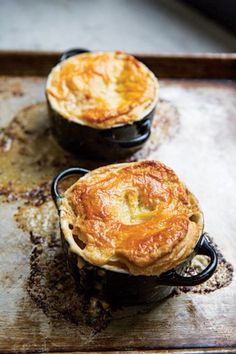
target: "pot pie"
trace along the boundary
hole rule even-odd
[[[62,232],[69,245],[70,251],[78,255],[78,259],[82,259],[90,264],[113,271],[135,275],[159,275],[177,266],[186,260],[192,253],[201,235],[203,227],[203,216],[197,200],[194,196],[179,179],[173,170],[158,161],[140,161],[140,162],[116,164],[101,167],[88,173],[67,189],[60,201],[59,207]]]
[[[121,52],[90,52],[72,56],[54,67],[51,72],[48,78],[46,88],[47,97],[52,108],[64,118],[81,124],[100,129],[106,129],[120,125],[131,124],[136,121],[140,120],[154,108],[157,102],[158,86],[157,80],[153,73],[142,63],[130,55],[125,54]]]

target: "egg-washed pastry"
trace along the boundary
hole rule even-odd
[[[53,109],[65,118],[81,124],[100,129],[105,129],[134,122],[140,120],[154,108],[157,100],[158,86],[157,80],[153,73],[142,63],[130,55],[125,54],[121,52],[95,52],[80,54],[70,57],[53,68],[48,78],[46,89],[49,102]]]
[[[158,275],[175,267],[184,261],[193,251],[201,235],[203,227],[203,216],[196,199],[179,179],[173,170],[158,161],[140,161],[140,162],[116,164],[101,167],[87,174],[81,178],[66,191],[60,203],[60,211],[62,232],[70,246],[70,250],[91,264],[115,271],[124,272],[134,275]]]

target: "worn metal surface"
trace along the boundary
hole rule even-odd
[[[29,237],[29,233],[20,229],[14,217],[18,207],[31,198],[28,194],[25,196],[18,194],[23,191],[17,190],[11,196],[12,201],[4,202],[0,205],[0,220],[1,228],[0,251],[0,348],[1,352],[28,351],[59,351],[151,349],[163,348],[236,347],[236,281],[234,276],[231,284],[214,292],[204,295],[189,293],[173,296],[145,313],[137,311],[132,317],[128,310],[121,310],[107,328],[97,333],[88,326],[75,324],[61,316],[48,316],[29,295],[30,256],[38,241]],[[152,142],[152,146],[141,157],[160,160],[172,167],[199,199],[205,215],[205,228],[219,246],[227,260],[236,266],[236,254],[235,241],[236,227],[235,223],[236,201],[234,197],[236,190],[236,83],[232,81],[161,80],[161,99],[168,103],[166,124],[162,123],[162,133],[154,136],[161,142]],[[14,78],[0,77],[0,124],[5,127],[23,109],[20,117],[39,117],[46,116],[42,104],[35,104],[44,100],[44,90],[45,78],[35,77]],[[51,206],[39,200],[44,210],[39,219],[35,221],[35,210],[33,206],[25,210],[26,219],[37,232],[38,222],[41,230],[47,230],[47,225],[50,221]],[[23,188],[30,190],[35,187],[35,180],[38,176],[32,166],[27,166],[27,158],[22,166],[26,171],[27,187],[19,182],[23,175],[20,171],[18,177],[16,166],[12,176]],[[56,171],[66,164],[57,149],[56,159],[58,163],[48,174],[43,172],[48,165],[47,158],[39,170],[42,181],[47,182]],[[38,144],[34,151],[38,153],[43,150],[43,145]],[[34,112],[29,116],[25,112],[29,105]],[[0,172],[2,177],[6,172],[1,165]],[[51,265],[46,263],[41,263],[42,268]],[[42,193],[47,194],[47,185]],[[83,161],[85,168],[89,162]]]

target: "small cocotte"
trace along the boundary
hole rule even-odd
[[[170,294],[174,286],[179,285],[193,286],[207,280],[213,273],[217,265],[217,256],[214,249],[203,232],[203,215],[196,198],[179,179],[173,170],[158,161],[139,161],[141,162],[113,164],[101,167],[90,172],[80,168],[70,168],[60,173],[54,180],[52,186],[52,195],[58,209],[63,244],[74,274],[80,285],[82,279],[85,289],[92,288],[91,281],[96,279],[104,296],[113,299],[117,302],[134,304],[160,300]],[[188,277],[181,275],[196,254],[203,254],[210,257],[210,262],[205,269],[198,274]],[[80,178],[61,195],[58,191],[60,181],[67,177],[77,174]]]

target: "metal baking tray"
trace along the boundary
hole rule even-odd
[[[44,90],[46,77],[52,67],[57,61],[59,53],[25,52],[0,52],[0,124],[2,128],[0,143],[0,191],[1,199],[0,208],[1,242],[0,251],[0,353],[53,352],[149,351],[160,352],[236,352],[236,281],[234,277],[217,290],[211,291],[206,288],[188,292],[187,288],[151,308],[121,309],[115,312],[114,319],[103,329],[92,328],[76,315],[78,307],[70,280],[64,266],[54,208],[48,191],[52,177],[64,167],[77,166],[93,168],[102,162],[77,159],[62,150],[51,137],[45,102]],[[160,79],[160,102],[151,140],[143,151],[135,155],[134,159],[146,158],[160,160],[172,167],[199,199],[205,216],[205,229],[219,247],[227,264],[232,276],[232,266],[236,266],[236,249],[235,245],[236,225],[235,221],[236,197],[236,54],[196,55],[146,55],[138,54],[137,57],[148,65]],[[215,285],[220,284],[221,278],[215,278]]]

